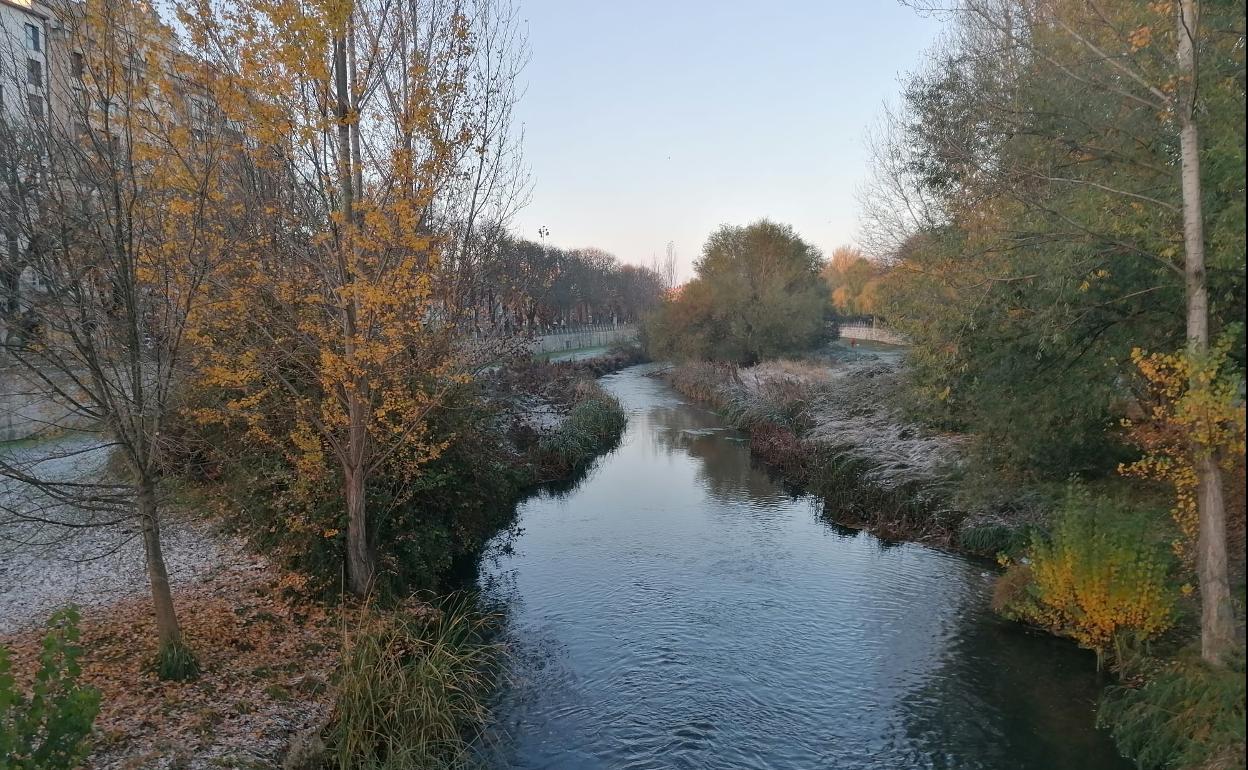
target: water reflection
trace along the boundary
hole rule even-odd
[[[603,379],[630,412],[630,425],[618,448],[566,495],[539,495],[521,506],[514,550],[483,566],[483,589],[506,613],[514,682],[502,695],[488,760],[496,767],[551,768],[880,768],[1105,768],[1118,766],[1106,738],[1092,730],[1091,704],[1095,686],[1089,658],[1066,645],[1025,634],[982,610],[990,579],[982,565],[905,543],[886,548],[870,535],[827,524],[816,501],[788,494],[751,461],[742,437],[706,410],[689,405],[636,368]]]

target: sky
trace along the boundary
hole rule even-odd
[[[530,202],[512,221],[518,235],[536,240],[539,227],[549,229],[549,242],[564,247],[600,247],[628,263],[647,264],[673,240],[679,256],[680,280],[688,279],[707,236],[722,223],[741,225],[765,217],[793,225],[804,238],[828,254],[838,245],[852,243],[858,230],[855,191],[867,177],[865,135],[878,120],[885,100],[896,102],[902,75],[916,69],[941,30],[938,22],[888,0],[516,0],[532,54],[522,76],[525,90],[515,115],[523,127],[525,155],[534,182]]]

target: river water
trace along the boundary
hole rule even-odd
[[[990,768],[1039,770],[1125,768],[1106,736],[1094,730],[1092,708],[1097,692],[1093,657],[1063,642],[1029,633],[994,617],[986,606],[991,587],[991,566],[913,544],[893,544],[831,524],[818,500],[789,494],[752,461],[742,435],[635,367],[600,380],[626,408],[630,421],[620,444],[569,492],[541,494],[521,504],[512,549],[482,564],[482,588],[502,609],[514,658],[489,742],[491,765],[502,768]]]

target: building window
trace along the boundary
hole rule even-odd
[[[27,80],[29,84],[35,87],[42,87],[43,79],[42,62],[35,59],[28,59],[28,71]]]
[[[78,52],[71,52],[71,73],[73,77],[81,79],[84,75],[85,68],[83,55]]]
[[[41,119],[44,114],[44,106],[43,97],[38,94],[28,94],[28,105],[29,113],[32,118]]]
[[[38,26],[31,24],[25,25],[27,47],[30,51],[42,51],[41,31]]]

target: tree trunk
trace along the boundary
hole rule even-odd
[[[1198,75],[1195,44],[1199,14],[1196,0],[1181,0],[1177,13],[1180,86],[1179,111],[1187,309],[1187,343],[1189,356],[1195,361],[1201,360],[1209,351],[1208,293],[1205,267],[1198,125],[1194,114]],[[1202,657],[1209,663],[1222,664],[1225,653],[1234,648],[1235,628],[1227,565],[1226,517],[1222,489],[1222,476],[1213,447],[1193,446],[1198,484],[1199,531],[1197,549],[1197,569],[1202,601],[1201,626]],[[1188,387],[1195,392],[1209,386],[1194,376]]]
[[[149,480],[140,481],[138,492],[138,509],[146,557],[146,565],[151,589],[159,643],[163,650],[181,643],[180,627],[176,615],[166,566],[161,545],[159,522],[154,486]]]
[[[341,195],[341,235],[338,246],[340,280],[344,290],[343,329],[344,353],[348,361],[353,361],[358,329],[357,298],[355,294],[355,198],[358,193],[353,166],[353,134],[358,131],[358,118],[351,100],[346,29],[334,37],[334,73],[337,123],[338,179]],[[342,458],[344,495],[348,512],[347,545],[348,588],[354,595],[363,597],[371,590],[374,574],[374,564],[369,536],[366,503],[366,472],[368,452],[366,382],[356,377],[347,392],[348,434],[346,444],[346,456]]]
[[[363,469],[358,466],[354,468],[344,466],[344,488],[348,516],[347,539],[347,559],[348,587],[351,593],[358,597],[365,597],[372,588],[374,573],[373,555],[369,543],[366,508],[366,488]]]

